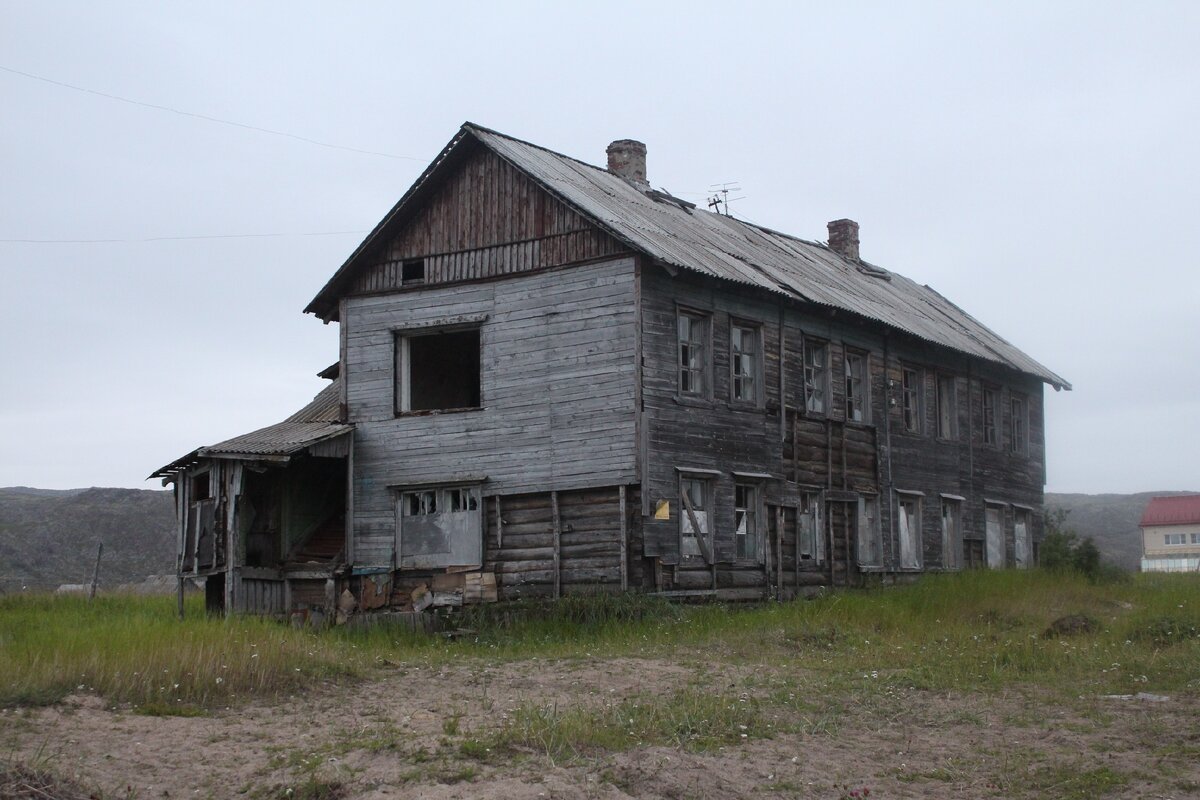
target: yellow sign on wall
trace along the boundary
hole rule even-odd
[[[659,520],[670,520],[670,502],[666,500],[658,500],[654,516],[654,519]]]

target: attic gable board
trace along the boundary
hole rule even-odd
[[[530,178],[492,152],[481,147],[457,165],[410,215],[401,228],[353,280],[350,293],[372,293],[402,288],[403,262],[424,259],[424,285],[481,279],[586,261],[627,252],[623,245],[533,182]]]

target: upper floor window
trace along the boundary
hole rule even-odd
[[[759,378],[761,361],[759,351],[759,328],[735,323],[731,325],[730,346],[731,376],[731,399],[738,402],[757,403],[759,399]]]
[[[1166,533],[1164,536],[1164,545],[1183,545],[1187,543],[1186,541],[1187,537],[1186,534],[1180,533]]]
[[[709,318],[704,315],[684,311],[680,311],[678,315],[679,387],[679,394],[700,396],[707,394],[708,384],[708,356]]]
[[[472,328],[424,333],[397,333],[395,343],[395,378],[394,409],[396,413],[419,411],[479,408],[481,403],[480,353],[480,328]]]
[[[828,394],[828,347],[826,343],[807,339],[804,342],[804,369],[806,408],[809,413],[822,414],[826,413]]]
[[[844,363],[846,398],[846,420],[857,422],[868,422],[868,395],[867,366],[868,360],[865,354],[846,351],[844,359]]]
[[[1010,451],[1016,454],[1025,454],[1027,447],[1027,428],[1026,405],[1024,398],[1014,395],[1011,399],[1011,430]]]
[[[902,374],[902,407],[904,430],[910,433],[921,433],[922,423],[922,409],[921,374],[918,370],[910,368],[904,368]]]
[[[956,382],[954,376],[939,376],[937,382],[936,402],[937,410],[937,437],[944,439],[957,439],[957,413]]]
[[[999,406],[999,390],[984,385],[982,395],[982,433],[984,445],[997,446],[999,442],[997,419],[997,414]]]

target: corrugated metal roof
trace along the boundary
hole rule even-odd
[[[469,123],[463,129],[557,196],[628,244],[666,264],[858,314],[919,338],[1031,374],[1057,387],[1071,388],[1068,382],[1009,343],[935,291],[894,272],[848,260],[821,243],[807,241],[726,216],[651,197],[627,181],[603,169]]]
[[[1168,525],[1183,525],[1200,524],[1200,495],[1185,495],[1183,496],[1153,497],[1147,505],[1140,523],[1140,527]]]
[[[244,457],[284,457],[294,455],[318,443],[350,433],[354,426],[340,422],[340,384],[335,380],[305,406],[282,422],[231,438],[210,446],[201,447],[154,472],[150,477],[167,477],[201,458]]]

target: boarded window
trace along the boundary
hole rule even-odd
[[[878,499],[873,496],[864,496],[859,499],[858,506],[857,558],[859,566],[874,567],[882,567],[883,563],[882,536],[878,512]]]
[[[711,485],[710,480],[689,476],[685,476],[680,478],[681,510],[680,516],[681,534],[681,551],[684,556],[703,556],[702,548],[707,549],[710,554],[712,549],[705,546],[709,544],[711,533],[710,517]]]
[[[846,396],[846,419],[855,422],[868,422],[868,410],[867,355],[859,353],[847,352],[844,359],[845,386]]]
[[[437,568],[453,566],[474,566],[482,563],[482,519],[480,509],[480,487],[468,486],[425,488],[401,492],[399,496],[398,561],[401,568]]]
[[[820,495],[816,493],[803,493],[801,497],[799,527],[800,525],[800,558],[805,561],[810,561],[819,563],[824,561],[824,542],[823,529],[820,512]]]
[[[1005,549],[1003,524],[1004,520],[1004,506],[989,504],[986,508],[986,522],[985,526],[986,544],[986,563],[989,568],[997,569],[1005,567]]]
[[[698,314],[680,311],[678,318],[679,386],[680,394],[700,396],[707,394],[708,380],[708,317]]]
[[[756,486],[745,484],[735,484],[735,551],[737,559],[759,559],[759,505],[758,490]]]
[[[475,328],[415,335],[402,333],[396,337],[395,394],[395,409],[397,413],[419,411],[479,408],[481,399],[480,354],[480,330]]]
[[[1019,568],[1028,568],[1030,564],[1032,547],[1030,525],[1030,513],[1027,509],[1016,508],[1014,512],[1014,556],[1015,566]]]
[[[825,343],[806,339],[804,345],[804,371],[806,406],[808,412],[816,414],[825,414],[827,407],[828,385],[828,349]]]
[[[900,551],[900,568],[905,569],[919,569],[921,564],[920,556],[921,544],[920,497],[901,495],[898,501],[898,527]]]
[[[1027,431],[1026,404],[1023,397],[1013,396],[1011,400],[1011,431],[1010,450],[1015,454],[1025,454],[1027,447]]]
[[[731,328],[730,352],[731,366],[731,398],[735,401],[754,403],[758,402],[759,396],[758,392],[760,365],[759,352],[759,329],[752,327],[735,324]]]
[[[943,498],[941,505],[942,553],[942,562],[943,568],[951,570],[961,569],[962,564],[962,533],[961,522],[962,516],[961,501],[949,498]]]
[[[997,410],[999,406],[999,391],[993,388],[984,387],[982,395],[982,434],[984,444],[992,446],[998,445]]]
[[[957,439],[957,413],[956,382],[952,376],[939,376],[937,383],[936,403],[937,407],[937,434],[940,439]]]
[[[904,367],[902,375],[902,407],[904,428],[906,432],[919,434],[922,430],[921,375],[918,370]]]

